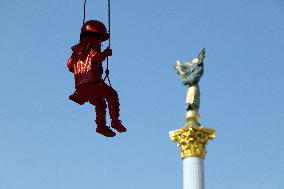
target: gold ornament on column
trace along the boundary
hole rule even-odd
[[[173,142],[179,142],[178,147],[180,148],[181,156],[182,158],[189,157],[200,157],[204,160],[206,153],[206,145],[209,139],[214,139],[215,137],[215,130],[202,127],[203,126],[195,126],[189,125],[185,127],[177,130],[171,131],[170,132],[170,137]]]

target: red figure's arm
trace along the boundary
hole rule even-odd
[[[73,54],[68,60],[67,62],[67,66],[69,70],[69,71],[73,73],[74,71],[74,66],[75,58]]]
[[[112,49],[110,49],[109,47],[105,49],[100,55],[100,62],[103,62],[108,56],[112,56]]]

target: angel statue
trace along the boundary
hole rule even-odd
[[[203,48],[199,55],[191,61],[184,64],[183,64],[179,61],[176,62],[175,68],[182,81],[182,83],[188,87],[186,98],[187,110],[186,116],[187,120],[189,120],[197,122],[199,119],[199,113],[198,113],[200,105],[200,94],[199,85],[198,83],[203,74],[204,70],[204,65],[203,60],[205,57],[205,48]]]

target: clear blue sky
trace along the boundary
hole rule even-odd
[[[274,189],[282,189],[284,184],[284,110],[284,80],[283,76],[284,66],[284,0],[187,0],[141,1],[121,0],[112,2],[112,41],[113,55],[110,66],[112,83],[119,93],[121,104],[121,118],[129,131],[111,139],[102,137],[95,132],[95,113],[91,105],[78,106],[67,99],[74,89],[73,75],[66,70],[66,60],[71,55],[70,47],[78,42],[83,12],[83,1],[51,0],[40,1],[30,0],[0,0],[1,34],[0,39],[1,74],[0,87],[0,189],[85,189],[89,188],[112,189],[182,189],[182,163],[178,149],[168,136],[168,131],[182,127],[184,123],[185,106],[184,101],[186,89],[181,83],[173,67],[177,58],[183,62],[192,58],[205,46],[207,50],[204,75],[200,82],[202,95],[201,113],[203,126],[217,128],[217,138],[208,144],[208,153],[205,163],[206,189],[237,189],[241,188]],[[88,0],[87,18],[106,21],[107,9],[106,1]]]

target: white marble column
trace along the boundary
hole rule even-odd
[[[203,159],[199,157],[187,157],[183,159],[183,189],[203,189],[205,188],[204,183],[204,170]]]

